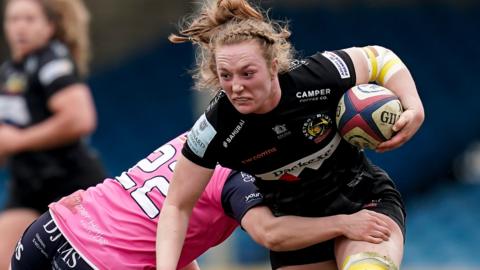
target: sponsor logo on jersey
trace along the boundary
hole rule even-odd
[[[50,62],[44,65],[39,71],[39,78],[42,85],[49,85],[58,78],[72,74],[74,70],[73,64],[70,60],[66,59],[58,59]]]
[[[246,196],[245,197],[245,202],[248,203],[258,200],[262,199],[263,197],[263,195],[259,192],[254,192],[256,193],[252,193]]]
[[[15,249],[15,259],[19,261],[21,260],[21,256],[24,249],[24,247],[21,242],[22,241],[18,241],[18,242]]]
[[[291,61],[289,66],[288,71],[291,71],[296,69],[300,67],[301,66],[305,65],[305,66],[309,64],[309,62],[305,60],[301,60],[295,59],[292,61]]]
[[[277,136],[277,139],[282,139],[292,134],[291,131],[288,130],[286,126],[286,124],[280,124],[275,126],[271,129],[276,133]]]
[[[32,56],[27,59],[25,63],[25,71],[29,74],[33,74],[37,71],[39,63],[38,57],[36,57]]]
[[[214,128],[208,121],[204,113],[197,121],[192,128],[188,134],[188,138],[187,143],[190,148],[195,154],[201,158],[203,157],[209,144],[213,139],[217,132]]]
[[[297,92],[296,94],[297,100],[298,98],[300,102],[305,102],[323,100],[327,100],[329,95],[331,94],[331,90],[330,88],[327,88],[323,89],[318,89],[302,91]]]
[[[79,215],[79,217],[81,217],[80,223],[85,231],[88,232],[88,236],[93,240],[97,242],[100,245],[107,245],[108,241],[105,237],[105,235],[101,228],[97,223],[90,213],[82,204],[79,204],[75,206],[75,210]]]
[[[57,250],[60,254],[59,256],[70,269],[74,269],[77,265],[82,259],[81,257],[68,242],[66,242]]]
[[[228,146],[233,140],[236,136],[241,130],[245,123],[245,121],[244,120],[240,120],[236,127],[234,129],[226,139],[224,140],[223,145],[226,148],[228,148]]]
[[[339,73],[341,78],[343,79],[348,78],[350,78],[350,72],[347,65],[343,59],[338,55],[332,52],[326,51],[322,53],[322,55],[332,62],[333,65],[335,66]]]
[[[31,122],[31,118],[30,111],[28,108],[27,101],[23,95],[0,95],[0,121],[9,123],[14,125],[21,126],[25,126]]]
[[[332,130],[333,122],[331,118],[328,115],[320,113],[306,120],[304,124],[302,129],[303,133],[308,139],[312,140],[316,143],[320,143]]]
[[[379,203],[381,203],[382,200],[380,199],[376,199],[378,200],[373,200],[367,203],[362,206],[363,209],[373,208],[377,207]]]
[[[27,87],[27,80],[26,76],[20,73],[14,73],[8,77],[7,82],[6,80],[4,91],[9,94],[20,94],[25,92]]]
[[[295,181],[300,179],[299,175],[300,175],[305,168],[308,168],[316,170],[321,167],[324,161],[330,157],[336,149],[341,141],[341,137],[337,134],[328,144],[320,150],[303,158],[290,163],[282,167],[266,173],[255,175],[259,178],[263,180],[276,180]]]
[[[55,56],[60,57],[66,57],[69,53],[68,48],[63,44],[59,42],[53,42],[51,48],[53,52],[54,52]]]
[[[273,148],[268,149],[257,154],[247,159],[242,161],[243,164],[247,164],[253,161],[259,160],[268,156],[276,152],[277,152],[277,148],[273,147]]]
[[[240,172],[241,174],[241,176],[244,182],[253,182],[255,181],[255,177],[249,174],[244,172]]]
[[[44,224],[43,227],[44,231],[49,235],[48,239],[50,242],[54,242],[60,238],[61,237],[61,233],[58,229],[58,228],[53,219],[51,219],[51,220]]]

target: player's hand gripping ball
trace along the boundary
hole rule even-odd
[[[399,118],[403,110],[402,104],[396,95],[391,91],[381,86],[374,84],[361,84],[353,87],[346,91],[340,100],[337,109],[336,122],[339,133],[348,142],[360,148],[367,148],[374,149],[382,142],[386,141],[391,138],[394,134],[392,127]]]

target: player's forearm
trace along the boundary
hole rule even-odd
[[[16,152],[48,149],[67,144],[91,133],[95,129],[96,121],[94,120],[88,120],[84,121],[76,117],[62,116],[54,116],[38,124],[32,126],[28,128],[19,130],[19,134],[17,141]]]
[[[266,230],[266,240],[269,249],[276,251],[285,251],[294,250],[307,247],[321,242],[329,240],[342,235],[342,221],[343,215],[337,215],[328,217],[314,218],[291,216],[284,216],[275,218],[275,222],[272,222]]]
[[[158,270],[172,270],[176,269],[180,256],[188,224],[189,215],[180,211],[177,207],[169,205],[164,205],[160,215],[157,228],[156,249],[156,262]]]
[[[157,227],[157,248],[156,252],[157,258],[157,270],[174,270],[177,266],[185,238],[190,216],[197,201],[204,190],[213,173],[213,169],[204,168],[197,165],[180,155],[175,166],[175,171],[169,186],[168,194],[161,211]]]
[[[404,109],[409,109],[418,110],[421,115],[423,115],[423,106],[420,98],[414,81],[410,73],[406,67],[404,67],[395,74],[384,86],[389,89],[393,91],[399,98],[401,102]]]

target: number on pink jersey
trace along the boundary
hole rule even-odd
[[[171,144],[165,144],[153,152],[162,154],[152,161],[147,158],[143,159],[127,172],[123,172],[121,176],[115,178],[127,191],[133,188],[136,188],[130,192],[131,196],[145,213],[152,219],[158,216],[160,212],[159,207],[152,201],[148,195],[148,193],[152,192],[155,188],[159,190],[163,196],[167,195],[169,185],[169,181],[163,176],[156,176],[145,181],[141,187],[137,187],[137,185],[129,175],[128,172],[134,169],[139,169],[147,173],[156,171],[162,166],[169,162],[168,167],[171,172],[174,170],[176,162],[174,158],[177,150]]]

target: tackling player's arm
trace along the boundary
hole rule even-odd
[[[300,249],[335,238],[342,235],[352,240],[365,241],[373,243],[380,243],[389,239],[390,231],[387,223],[383,220],[383,216],[375,212],[367,210],[363,210],[353,214],[347,215],[337,215],[317,218],[294,216],[287,216],[275,217],[267,206],[258,206],[248,210],[241,220],[241,225],[255,241],[271,250],[278,251],[286,251]]]
[[[352,60],[354,65],[357,80],[356,85],[372,82],[379,84],[394,92],[399,98],[403,106],[404,110],[398,121],[394,124],[393,130],[398,133],[387,141],[380,144],[376,150],[382,152],[394,149],[399,147],[407,141],[417,132],[424,120],[424,110],[414,81],[408,69],[396,54],[390,50],[380,46],[369,46],[360,48],[349,48],[345,50]]]

